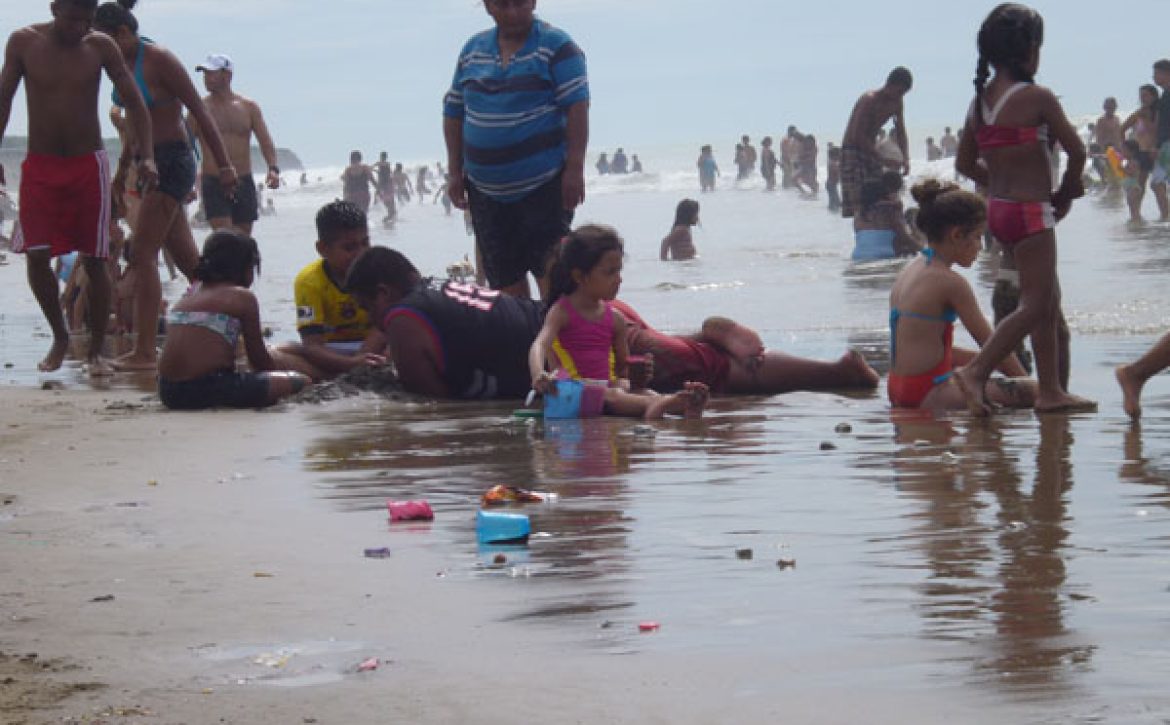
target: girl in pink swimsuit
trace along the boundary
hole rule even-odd
[[[700,416],[708,398],[708,387],[701,383],[687,383],[682,391],[669,395],[660,395],[651,391],[629,392],[628,353],[625,316],[611,305],[619,290],[624,252],[622,240],[612,228],[587,224],[570,233],[560,245],[552,272],[548,307],[543,327],[530,349],[529,362],[533,389],[545,395],[556,395],[558,377],[585,381],[580,412],[582,416],[607,414],[652,419],[673,413],[694,417]]]
[[[1033,80],[1038,69],[1043,35],[1043,19],[1033,8],[1007,2],[993,9],[978,33],[979,56],[975,96],[961,142],[955,168],[989,193],[988,226],[999,242],[1011,248],[1019,270],[1021,297],[1018,309],[1002,321],[973,360],[954,374],[972,412],[983,416],[990,411],[983,390],[993,370],[1012,353],[1025,336],[1031,335],[1039,386],[1035,407],[1039,411],[1095,409],[1096,403],[1067,393],[1061,382],[1058,325],[1060,317],[1060,286],[1057,278],[1055,224],[1069,212],[1073,200],[1084,195],[1081,178],[1086,158],[1085,147],[1052,91],[1036,85]],[[1054,145],[1058,142],[1068,155],[1067,168],[1054,193]]]

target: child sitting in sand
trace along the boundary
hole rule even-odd
[[[697,251],[694,245],[690,228],[699,224],[699,203],[691,199],[684,199],[677,204],[675,219],[670,232],[662,241],[660,252],[660,260],[665,261],[671,259],[678,261],[694,259],[697,255]]]
[[[548,308],[543,327],[529,350],[529,365],[533,389],[545,395],[556,395],[556,378],[546,370],[546,364],[570,378],[601,383],[585,386],[581,404],[581,416],[608,414],[649,419],[662,418],[666,412],[700,417],[710,392],[705,384],[688,382],[679,393],[661,395],[648,391],[633,393],[629,392],[628,369],[629,352],[625,317],[611,305],[620,287],[624,245],[616,231],[608,227],[586,225],[570,233],[558,250],[558,257],[553,268]]]
[[[911,192],[919,205],[917,223],[930,243],[898,276],[890,295],[891,370],[888,381],[888,396],[893,407],[941,410],[965,409],[967,397],[951,378],[952,372],[973,357],[975,353],[953,348],[954,323],[959,320],[981,346],[992,331],[967,280],[951,268],[955,264],[968,269],[978,257],[987,216],[983,199],[954,185],[931,180],[916,185]],[[986,382],[986,399],[1005,407],[1030,407],[1034,401],[1034,386],[1029,382],[997,379]],[[1009,355],[1001,369],[1012,378],[1027,375],[1017,358]]]
[[[350,202],[334,201],[321,208],[316,217],[317,237],[316,250],[320,257],[300,271],[294,282],[297,327],[302,343],[285,345],[280,348],[280,367],[299,371],[317,380],[330,378],[362,365],[381,365],[386,361],[379,353],[387,346],[384,335],[370,325],[366,314],[349,293],[342,288],[347,273],[354,260],[370,246],[367,216],[361,208]]]
[[[173,307],[168,317],[168,333],[158,364],[159,395],[164,405],[171,409],[193,410],[217,407],[256,408],[268,406],[303,389],[310,379],[300,373],[276,371],[277,365],[263,339],[258,301],[249,289],[260,266],[260,252],[254,239],[233,231],[216,231],[206,239],[195,273],[197,282]],[[236,372],[237,346],[241,335],[252,372]]]

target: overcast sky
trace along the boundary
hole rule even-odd
[[[851,105],[861,91],[880,84],[891,67],[904,63],[915,73],[916,87],[907,100],[907,124],[918,130],[958,124],[969,102],[976,58],[973,37],[993,3],[952,0],[821,1],[802,3],[779,0],[538,0],[538,15],[569,32],[587,54],[593,96],[592,135],[594,149],[667,143],[729,143],[743,132],[758,137],[794,124],[831,140],[841,134]],[[209,52],[225,52],[237,60],[236,89],[260,102],[279,145],[294,148],[308,164],[343,164],[351,147],[405,159],[442,159],[441,98],[449,83],[457,53],[468,36],[492,23],[478,0],[141,0],[136,12],[144,33],[173,50],[192,68]],[[1046,17],[1046,41],[1039,79],[1061,95],[1070,114],[1097,113],[1104,96],[1118,95],[1123,109],[1133,108],[1138,85],[1149,82],[1153,60],[1169,56],[1167,0],[1119,0],[1110,4],[1083,0],[1048,0],[1034,4]],[[49,18],[49,0],[0,0],[3,31]],[[8,134],[25,134],[27,126],[22,93],[17,98]]]

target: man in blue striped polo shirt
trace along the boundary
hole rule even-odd
[[[492,288],[518,296],[529,296],[528,272],[536,278],[542,298],[547,297],[549,269],[556,244],[568,233],[575,208],[584,200],[584,161],[588,136],[589,93],[584,54],[566,33],[534,17],[536,0],[483,0],[497,27],[474,35],[461,50],[452,85],[444,100],[444,131],[450,171],[449,196],[458,209],[469,209],[486,276]]]

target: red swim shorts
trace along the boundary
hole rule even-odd
[[[726,388],[730,365],[727,354],[711,345],[688,337],[665,334],[652,328],[628,305],[615,299],[611,304],[626,318],[629,347],[631,355],[654,354],[654,371],[651,387],[658,392],[668,392],[681,389],[686,382],[703,382],[714,392],[722,392]]]
[[[13,252],[24,252],[47,248],[54,257],[76,251],[84,255],[103,259],[109,256],[110,248],[109,228],[111,212],[110,179],[108,158],[104,149],[83,156],[62,157],[29,153],[22,165],[20,189],[20,228],[13,240]]]

